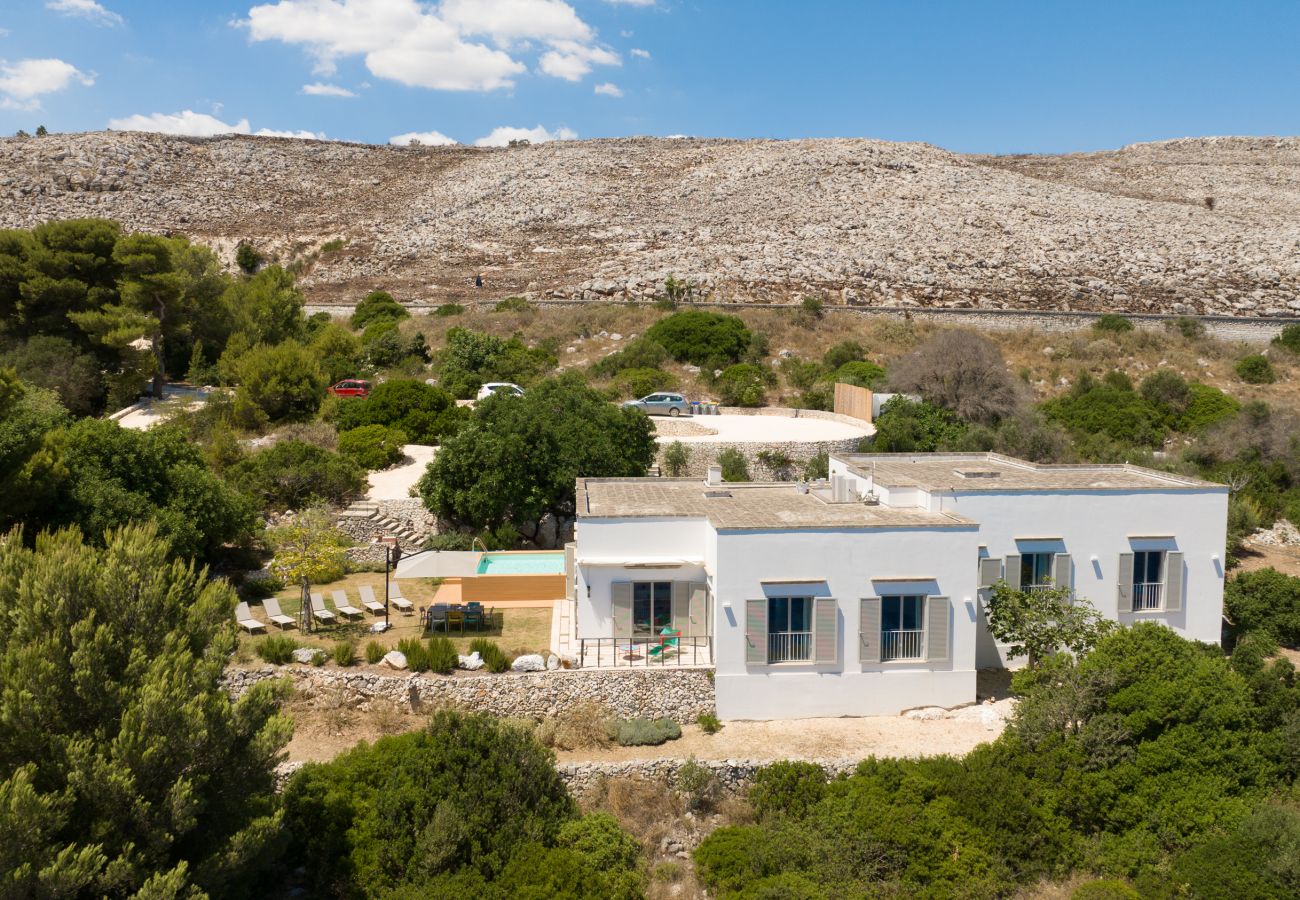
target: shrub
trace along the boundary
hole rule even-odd
[[[459,430],[469,416],[468,411],[458,407],[448,391],[411,379],[394,379],[375,386],[366,398],[350,400],[334,407],[331,414],[340,431],[347,431],[367,425],[380,425],[399,429],[410,442],[418,444],[435,444]]]
[[[273,596],[285,587],[282,580],[272,574],[261,574],[244,580],[239,586],[240,595],[247,599],[263,599]]]
[[[1197,382],[1188,385],[1188,401],[1182,413],[1175,421],[1175,426],[1180,431],[1188,433],[1200,430],[1230,418],[1241,409],[1241,405],[1236,399],[1214,387]]]
[[[281,635],[269,635],[256,643],[256,652],[264,661],[276,665],[284,665],[291,661],[293,652],[299,645],[297,641],[289,637]]]
[[[657,391],[673,389],[676,385],[676,380],[673,376],[658,369],[646,368],[631,368],[622,370],[613,378],[613,386],[620,397],[638,398]]]
[[[1092,325],[1093,330],[1102,333],[1120,334],[1133,331],[1134,325],[1129,319],[1119,314],[1108,313],[1100,316]]]
[[[258,500],[265,509],[298,509],[307,505],[314,498],[340,503],[361,490],[365,482],[363,471],[349,459],[302,441],[289,440],[280,442],[232,466],[227,473],[229,481]]]
[[[538,739],[548,745],[564,750],[571,750],[607,747],[611,741],[610,714],[604,706],[593,700],[584,700],[571,705],[561,711],[555,718],[544,720],[537,728]]]
[[[794,460],[785,452],[781,450],[766,449],[758,451],[756,455],[758,461],[769,470],[776,479],[781,481],[789,480],[789,473],[794,464]]]
[[[779,761],[758,770],[748,797],[758,815],[762,820],[779,814],[802,819],[825,796],[827,781],[825,771],[817,764],[801,761]]]
[[[387,292],[380,290],[369,292],[362,301],[358,303],[350,320],[351,327],[358,330],[364,329],[381,322],[395,323],[403,319],[409,318],[409,312]],[[368,333],[367,338],[371,337]]]
[[[472,398],[483,383],[491,381],[505,381],[528,385],[557,364],[557,357],[547,346],[529,347],[516,337],[506,339],[454,326],[447,333],[446,345],[440,356],[439,378],[441,386],[458,398]]]
[[[1180,316],[1165,321],[1165,328],[1178,334],[1188,340],[1197,340],[1204,337],[1206,332],[1204,324],[1197,318],[1190,316]]]
[[[337,238],[326,241],[320,247],[321,252],[326,253],[335,252],[344,248],[346,244],[346,240],[341,238]]]
[[[626,369],[657,369],[670,358],[667,350],[659,343],[643,335],[630,342],[620,350],[602,358],[591,367],[594,374],[605,376],[614,375]]]
[[[362,426],[338,434],[338,449],[340,454],[366,470],[377,470],[387,468],[401,461],[404,457],[403,449],[407,442],[406,434],[400,429],[377,424]]]
[[[1131,384],[1123,374],[1112,372],[1100,383],[1088,376],[1081,377],[1068,393],[1044,403],[1043,408],[1049,419],[1056,421],[1078,434],[1093,435],[1102,434],[1122,443],[1149,447],[1161,445],[1166,431],[1159,424],[1162,417],[1150,403],[1132,389]]]
[[[615,741],[621,746],[635,746],[658,745],[681,737],[681,727],[671,719],[663,718],[658,719],[632,718],[611,723],[611,731]]]
[[[1241,358],[1235,365],[1235,371],[1240,379],[1250,384],[1268,384],[1276,381],[1276,374],[1270,361],[1264,356],[1260,354],[1251,354]]]
[[[711,713],[701,713],[697,719],[697,723],[704,732],[711,735],[719,732],[723,727],[722,723],[716,715]]]
[[[704,367],[714,367],[739,362],[751,345],[751,333],[740,318],[734,316],[697,310],[688,310],[672,314],[658,321],[647,330],[645,337],[661,345],[672,358]]]
[[[1261,631],[1287,646],[1300,646],[1300,578],[1289,576],[1270,568],[1250,572],[1243,572],[1226,584],[1224,598],[1224,611],[1238,632]]]
[[[253,274],[266,260],[266,256],[250,244],[241,242],[237,248],[235,258],[237,264],[242,271],[248,274]]]
[[[829,455],[828,451],[823,450],[805,463],[802,473],[804,480],[823,480],[829,478]]]
[[[339,641],[334,644],[331,649],[330,655],[337,666],[347,667],[353,665],[355,658],[355,644],[350,641]]]
[[[764,371],[758,366],[746,363],[728,366],[714,383],[722,403],[727,406],[754,407],[763,406],[765,399],[765,380]]]
[[[822,297],[813,295],[803,297],[800,305],[800,309],[797,315],[800,324],[806,327],[810,327],[822,318],[824,314],[825,301]]]
[[[692,756],[679,769],[676,778],[676,786],[686,799],[687,808],[693,810],[710,810],[716,803],[721,793],[721,786],[713,771],[701,764]]]
[[[681,441],[674,441],[663,450],[663,464],[666,474],[670,477],[682,477],[686,475],[688,469],[690,455],[688,450]]]
[[[450,317],[459,315],[463,313],[465,309],[463,305],[456,303],[447,303],[438,305],[433,314],[437,317]]]
[[[884,368],[874,363],[867,361],[847,362],[834,371],[833,381],[874,389],[879,387],[883,382],[886,374]]]
[[[1143,379],[1140,388],[1141,396],[1154,406],[1176,416],[1180,415],[1190,404],[1192,398],[1190,386],[1178,373],[1168,368],[1160,368]]]
[[[381,644],[376,641],[371,641],[367,643],[365,650],[365,658],[368,664],[375,665],[379,663],[387,653],[386,649]]]
[[[483,660],[486,669],[493,673],[503,673],[510,669],[510,661],[506,655],[495,642],[479,637],[470,642],[469,649],[471,653],[478,652]]]
[[[290,340],[274,346],[258,345],[239,357],[232,367],[239,386],[236,393],[236,410],[258,411],[270,421],[307,419],[314,415],[325,395],[326,377],[314,354],[296,341]]]
[[[1079,885],[1071,894],[1070,900],[1140,900],[1141,896],[1138,891],[1125,882],[1117,879],[1098,879]]]
[[[939,333],[922,344],[914,351],[891,364],[889,383],[897,391],[919,394],[925,401],[950,411],[965,420],[990,424],[1021,410],[1027,401],[1024,385],[1009,371],[998,347],[986,337],[971,331],[953,330]]]
[[[525,297],[513,296],[504,299],[495,304],[494,312],[520,312],[527,311],[530,307]]]
[[[1288,324],[1282,328],[1281,332],[1273,339],[1273,343],[1286,349],[1294,353],[1300,353],[1300,324]]]
[[[847,363],[866,360],[866,352],[862,345],[855,341],[849,340],[837,343],[827,350],[823,357],[823,362],[826,367],[833,370],[837,369]]]
[[[723,449],[718,455],[716,460],[722,471],[723,480],[727,482],[745,482],[750,481],[750,474],[748,470],[748,462],[743,452],[733,446]]]
[[[440,674],[450,674],[456,667],[459,661],[459,655],[454,644],[446,636],[435,636],[428,639],[426,660],[429,670]]]
[[[924,401],[914,401],[902,396],[896,396],[885,403],[876,422],[876,433],[862,442],[871,452],[930,452],[950,446],[960,440],[968,426],[951,412]]]

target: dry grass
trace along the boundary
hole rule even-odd
[[[609,725],[612,716],[608,708],[595,700],[585,700],[567,708],[555,717],[548,717],[537,725],[534,734],[543,745],[562,750],[576,750],[605,749],[611,745]]]

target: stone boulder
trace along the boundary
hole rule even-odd
[[[514,662],[511,667],[513,671],[522,672],[540,672],[546,670],[546,663],[541,654],[525,654],[517,658]]]
[[[404,670],[408,668],[408,663],[405,655],[399,651],[394,650],[389,652],[381,659],[380,664],[399,670]]]
[[[295,649],[292,654],[293,661],[298,663],[307,664],[313,664],[317,656],[324,657],[324,652],[318,648],[310,648],[304,647]]]
[[[483,668],[484,663],[479,652],[475,651],[469,655],[460,655],[458,658],[458,667],[467,670],[477,670]]]

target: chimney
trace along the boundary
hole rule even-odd
[[[722,484],[722,470],[720,465],[710,465],[707,470],[705,484],[711,486],[716,486]]]

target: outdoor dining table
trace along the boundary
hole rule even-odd
[[[480,605],[456,604],[446,604],[444,612],[445,618],[442,623],[446,633],[450,633],[455,625],[463,635],[471,626],[476,631],[491,630],[495,624],[495,608],[485,608]],[[433,618],[434,608],[430,607],[425,612],[425,630],[433,630],[434,626]]]

